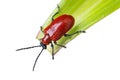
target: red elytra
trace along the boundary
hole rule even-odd
[[[64,37],[64,34],[70,30],[73,26],[75,21],[73,16],[65,14],[60,16],[59,17],[52,21],[52,22],[49,26],[45,28],[43,32],[44,32],[44,37],[43,37],[41,42],[46,45],[47,45],[53,41],[55,42],[61,38],[63,35]]]
[[[35,66],[40,55],[44,49],[46,49],[48,44],[51,44],[52,52],[52,59],[54,59],[54,47],[53,43],[58,46],[66,48],[64,45],[59,44],[58,45],[56,41],[60,39],[61,37],[65,36],[65,37],[74,35],[74,34],[83,32],[83,33],[86,31],[80,31],[82,30],[73,33],[71,34],[66,34],[73,26],[75,22],[75,20],[73,16],[72,15],[64,14],[60,16],[55,19],[54,20],[54,16],[58,14],[60,12],[60,8],[58,4],[57,6],[58,10],[59,11],[55,13],[52,17],[52,21],[43,31],[42,28],[43,29],[41,26],[41,31],[44,33],[44,37],[40,40],[40,45],[36,46],[34,46],[23,48],[18,49],[15,51],[20,51],[21,50],[33,48],[38,47],[42,47],[42,49],[40,53],[38,55],[34,63],[33,68],[33,72],[35,67]]]

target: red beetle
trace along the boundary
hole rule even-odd
[[[41,40],[40,45],[36,46],[29,47],[25,48],[17,49],[16,51],[27,49],[33,48],[36,47],[41,47],[42,45],[42,50],[41,51],[37,57],[33,66],[33,72],[35,67],[35,66],[38,59],[43,50],[47,48],[47,45],[51,44],[52,52],[52,59],[54,59],[54,48],[53,43],[58,46],[60,46],[66,48],[64,45],[59,44],[58,45],[56,41],[60,39],[61,37],[65,36],[65,37],[73,35],[77,33],[82,33],[80,32],[84,33],[86,31],[81,31],[81,30],[76,32],[72,34],[66,34],[73,26],[75,22],[75,20],[73,16],[72,15],[64,14],[60,16],[55,19],[54,20],[54,16],[58,14],[60,12],[60,8],[61,7],[57,6],[58,8],[58,12],[55,13],[52,17],[52,22],[49,24],[51,25],[49,25],[43,30],[42,26],[41,29],[41,30],[44,34],[44,36]]]

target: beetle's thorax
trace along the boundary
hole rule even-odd
[[[44,37],[43,37],[41,42],[46,45],[48,45],[51,41],[49,34],[45,34]]]

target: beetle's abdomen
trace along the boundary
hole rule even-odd
[[[52,41],[57,41],[58,40],[67,32],[73,27],[75,21],[74,20],[73,16],[69,15],[64,15],[60,16],[53,21],[49,26],[45,28],[44,33],[50,34],[49,35]]]

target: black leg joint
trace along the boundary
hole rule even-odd
[[[51,42],[52,54],[52,60],[54,60],[54,46],[52,42]]]

